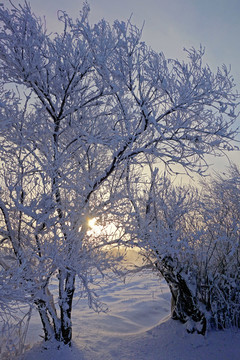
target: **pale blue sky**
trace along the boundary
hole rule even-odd
[[[193,46],[198,48],[201,43],[206,49],[205,61],[215,70],[219,66],[225,63],[228,67],[231,63],[232,71],[239,93],[240,90],[240,0],[120,0],[88,0],[91,10],[91,14],[90,18],[93,23],[103,18],[112,23],[115,19],[126,20],[132,15],[132,21],[141,27],[145,20],[143,36],[144,41],[156,51],[163,51],[166,57],[179,58],[183,58],[183,47],[189,48]],[[66,10],[71,17],[76,18],[83,4],[83,0],[29,0],[33,11],[38,15],[46,15],[47,27],[49,31],[57,31],[59,27],[57,21],[57,10]],[[234,161],[240,163],[240,158],[239,154],[234,154]],[[12,0],[16,4],[20,3],[23,4],[24,0]],[[9,0],[4,0],[3,3],[9,6]],[[219,166],[224,161],[220,160]]]
[[[91,8],[91,18],[94,23],[103,18],[113,23],[114,19],[124,20],[128,19],[133,13],[132,21],[141,27],[145,20],[144,33],[144,39],[155,51],[163,51],[167,57],[180,58],[183,56],[182,48],[186,47],[188,48],[192,46],[197,47],[201,44],[206,48],[206,61],[213,67],[221,66],[222,64],[231,65],[235,80],[240,89],[240,69],[239,65],[240,53],[240,46],[239,42],[240,32],[240,0],[120,0],[88,0]],[[74,18],[78,16],[79,10],[82,8],[83,0],[29,0],[33,10],[37,14],[46,15],[48,29],[52,31],[57,30],[57,9],[65,10]],[[23,0],[12,0],[16,3],[23,3]],[[8,0],[4,0],[4,4],[9,4]]]

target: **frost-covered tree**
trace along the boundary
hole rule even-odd
[[[0,7],[0,47],[1,117],[0,133],[1,183],[0,217],[1,271],[13,300],[17,291],[22,300],[31,303],[39,312],[43,326],[45,340],[55,339],[70,346],[72,333],[71,316],[76,276],[87,293],[91,307],[98,306],[90,285],[92,271],[103,271],[112,262],[101,248],[109,239],[104,235],[99,239],[88,231],[87,219],[98,216],[104,222],[113,221],[118,229],[116,241],[124,237],[124,228],[128,219],[123,217],[125,202],[119,207],[119,199],[127,198],[129,185],[132,180],[132,169],[151,161],[163,162],[169,172],[176,163],[185,171],[204,171],[207,165],[204,159],[205,154],[221,155],[223,151],[233,149],[235,111],[237,100],[232,79],[226,67],[214,74],[207,65],[203,65],[204,49],[187,51],[188,61],[167,60],[162,53],[158,54],[141,41],[141,31],[129,22],[115,21],[112,27],[104,20],[92,26],[88,20],[89,9],[86,4],[75,22],[63,12],[59,12],[59,20],[64,27],[60,34],[48,34],[43,22],[31,12],[30,5],[9,8]],[[55,299],[49,286],[53,280],[58,283],[58,295]]]
[[[138,191],[133,197],[135,187],[132,183],[129,187],[129,197],[132,203],[132,228],[139,229],[136,233],[138,240],[138,245],[142,246],[155,261],[154,265],[168,283],[172,296],[172,318],[185,323],[188,331],[203,334],[210,328],[227,328],[231,326],[240,327],[240,280],[239,265],[240,245],[239,241],[240,217],[240,175],[238,167],[233,164],[226,176],[218,176],[202,183],[203,190],[199,190],[186,186],[174,186],[166,175],[159,178],[156,171],[152,172],[151,179],[142,192]]]
[[[196,295],[196,289],[197,277],[195,259],[195,248],[198,238],[191,229],[194,224],[199,224],[199,216],[197,212],[199,205],[199,198],[197,190],[188,186],[174,186],[167,175],[159,175],[157,169],[151,171],[151,175],[149,179],[142,188],[142,191],[136,191],[136,187],[134,183],[129,182],[128,191],[130,200],[132,205],[131,218],[132,227],[128,228],[133,240],[137,239],[136,244],[145,250],[148,257],[153,263],[154,267],[164,278],[168,284],[172,295],[171,312],[172,318],[180,320],[187,325],[188,330],[193,331],[197,328],[199,332],[204,333],[206,329],[206,320],[204,314],[200,309]]]
[[[232,326],[240,327],[240,226],[240,169],[235,165],[231,165],[225,174],[216,176],[209,181],[204,183],[201,198],[202,203],[199,209],[200,217],[203,224],[202,234],[199,238],[200,256],[197,257],[197,262],[201,276],[201,281],[202,289],[200,299],[206,306],[207,311],[211,314],[210,319],[210,325],[216,328],[226,328]]]

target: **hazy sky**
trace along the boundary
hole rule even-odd
[[[156,51],[163,51],[166,57],[179,58],[183,58],[183,48],[189,48],[193,46],[197,49],[201,43],[206,49],[205,61],[215,70],[224,63],[231,66],[237,88],[240,91],[240,0],[89,0],[88,2],[91,8],[91,14],[90,18],[93,23],[103,18],[112,23],[115,19],[126,20],[132,15],[132,21],[140,27],[145,21],[143,36],[144,41]],[[69,15],[75,19],[78,15],[83,4],[83,0],[28,0],[32,8],[36,15],[46,15],[47,27],[49,31],[57,31],[59,26],[57,22],[57,9],[65,10]],[[12,0],[14,4],[23,3],[23,0]],[[3,0],[4,5],[9,5],[9,0]],[[235,156],[235,161],[240,158]]]
[[[240,0],[88,0],[91,8],[91,21],[96,23],[99,19],[104,18],[112,23],[115,19],[126,20],[132,15],[133,22],[140,26],[145,22],[144,31],[144,39],[155,51],[163,51],[167,57],[182,58],[182,50],[184,47],[188,48],[192,46],[198,48],[200,44],[206,47],[206,60],[212,67],[221,66],[223,62],[227,65],[232,65],[232,69],[236,82],[240,89],[240,68],[239,64],[240,54],[240,47],[239,43],[240,33]],[[37,14],[46,16],[48,29],[52,31],[57,30],[57,9],[66,10],[73,18],[77,17],[83,4],[83,0],[29,0],[33,10]],[[23,3],[23,0],[13,0],[14,3]],[[10,1],[6,0],[3,3],[7,5]]]

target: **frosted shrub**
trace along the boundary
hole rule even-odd
[[[24,310],[19,308],[19,304],[15,303],[9,304],[9,308],[7,312],[6,307],[6,302],[3,307],[5,308],[0,310],[0,356],[1,360],[7,360],[16,358],[20,356],[24,352],[25,348],[25,341],[27,333],[29,323],[31,316],[31,310],[26,310],[26,305]]]
[[[198,259],[202,259],[197,263],[200,269],[204,290],[202,293],[202,300],[206,305],[207,310],[211,312],[211,319],[212,325],[218,328],[225,328],[231,326],[235,326],[240,327],[240,233],[240,173],[238,167],[234,165],[228,169],[228,175],[219,176],[204,184],[204,189],[201,195],[202,205],[199,210],[202,217],[203,225],[203,234],[201,238],[201,250]]]

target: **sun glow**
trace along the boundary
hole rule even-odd
[[[88,228],[89,228],[87,232],[89,236],[90,235],[94,236],[97,237],[95,236],[100,236],[103,231],[103,226],[98,224],[97,220],[98,219],[94,217],[89,219],[88,220]]]
[[[88,225],[90,229],[92,229],[96,226],[97,220],[96,218],[92,218],[88,220]]]
[[[103,238],[107,241],[113,241],[113,239],[115,239],[119,236],[116,225],[113,223],[108,223],[104,225],[100,225],[98,222],[98,219],[93,217],[93,218],[88,219],[88,232],[87,230],[88,235],[101,238],[103,239]]]

